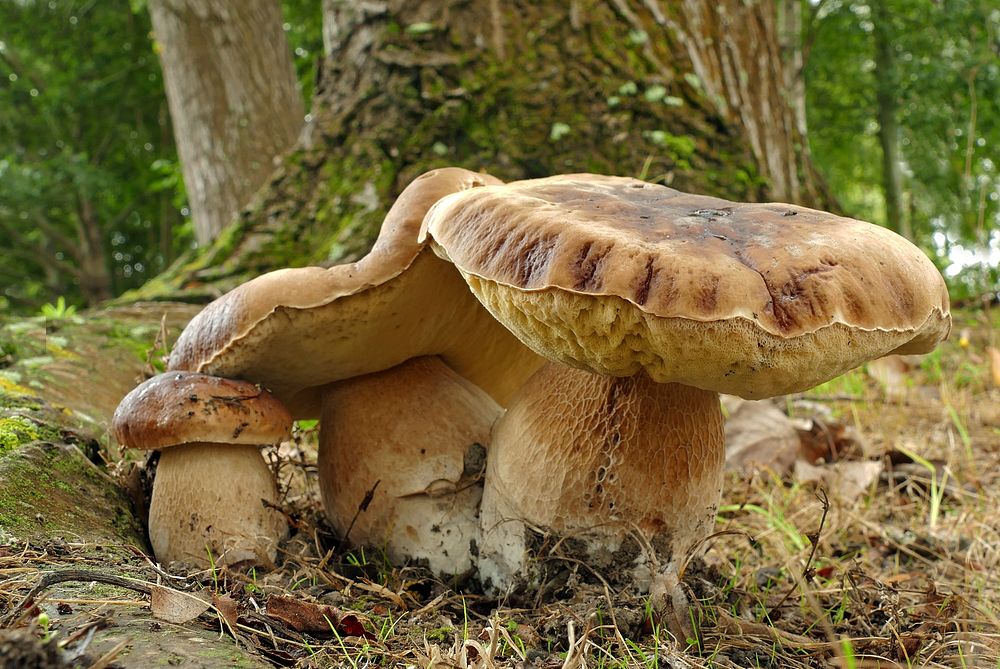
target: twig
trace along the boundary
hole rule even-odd
[[[22,613],[24,609],[34,603],[36,598],[39,594],[53,585],[64,582],[76,581],[81,582],[98,582],[123,588],[149,595],[151,591],[150,586],[142,582],[117,576],[84,570],[62,570],[48,573],[34,586],[12,610],[7,619],[3,621],[5,626],[12,624]]]
[[[803,578],[811,582],[815,573],[812,566],[818,547],[819,539],[825,524],[830,507],[829,499],[825,490],[821,488],[816,494],[820,501],[823,509],[819,525],[815,533],[805,535],[811,542],[811,550],[802,573]],[[779,602],[768,610],[767,615],[767,620],[773,620],[773,616],[798,588],[800,581],[796,580]]]
[[[147,600],[129,599],[120,600],[110,599],[73,598],[53,598],[48,601],[61,604],[74,604],[78,605],[82,604],[91,605],[126,606],[147,607],[151,604]]]
[[[748,635],[768,639],[781,645],[789,645],[796,648],[808,651],[829,651],[835,648],[835,643],[818,641],[782,630],[767,624],[744,620],[733,616],[724,609],[715,606],[716,628],[728,635]]]
[[[347,543],[352,529],[360,514],[366,511],[373,500],[375,492],[381,481],[380,479],[375,481],[374,485],[366,492],[341,540],[339,548],[343,548]]]

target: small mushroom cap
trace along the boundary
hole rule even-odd
[[[112,433],[122,446],[141,449],[161,449],[188,443],[262,445],[278,443],[290,436],[292,420],[288,411],[280,401],[258,386],[249,382],[222,378],[196,373],[173,371],[150,378],[127,394],[116,409],[112,421]]]
[[[486,390],[501,404],[542,362],[480,306],[453,267],[437,258],[417,237],[423,217],[434,202],[450,193],[502,182],[493,177],[457,168],[443,168],[424,174],[409,185],[395,202],[370,253],[358,262],[326,268],[313,267],[278,270],[249,281],[207,306],[188,324],[171,353],[168,367],[258,381],[277,395],[299,417],[318,417],[322,387],[331,382],[388,369],[418,355],[439,355],[453,369]]]
[[[455,264],[488,309],[530,347],[546,357],[603,374],[626,377],[644,370],[656,381],[679,383],[754,398],[807,389],[873,358],[890,353],[927,352],[947,336],[951,324],[947,289],[936,267],[917,247],[890,231],[871,224],[789,204],[743,204],[686,193],[628,178],[587,175],[567,175],[488,187],[451,195],[436,203],[425,219],[423,235],[432,237],[435,251]]]

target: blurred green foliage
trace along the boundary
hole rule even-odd
[[[997,258],[1000,254],[1000,232],[997,225],[1000,188],[1000,8],[994,0],[883,0],[888,6],[891,24],[885,27],[893,42],[895,70],[891,74],[899,103],[900,150],[903,162],[904,205],[919,245],[937,258],[949,279],[954,298],[977,294],[1000,285]],[[813,157],[847,214],[884,224],[880,147],[877,134],[873,32],[873,15],[869,2],[842,0],[804,2],[804,7],[816,10],[816,19],[804,30],[807,45],[813,33],[806,68],[809,138]],[[973,249],[983,249],[992,243],[994,256],[972,254]]]
[[[165,265],[176,248],[188,242],[191,236],[177,205],[183,201],[179,169],[172,141],[158,60],[152,49],[148,14],[132,11],[125,0],[100,2],[0,0],[0,236],[0,283],[3,295],[13,309],[32,311],[60,295],[73,304],[83,304],[103,294],[115,294],[138,284]]]
[[[0,309],[29,314],[58,299],[81,306],[140,285],[193,243],[180,168],[173,141],[162,77],[145,1],[137,0],[0,0]],[[313,91],[317,58],[322,52],[320,2],[289,0],[284,5],[287,32],[300,80],[307,95]]]

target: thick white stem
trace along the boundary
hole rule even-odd
[[[193,443],[164,449],[158,462],[149,515],[149,536],[158,562],[182,561],[206,567],[210,562],[229,565],[250,561],[260,564],[271,564],[275,559],[278,541],[287,534],[287,524],[283,515],[271,506],[278,502],[275,478],[256,446],[204,443]]]
[[[717,393],[675,384],[656,384],[645,377],[611,378],[551,363],[529,379],[494,430],[481,509],[480,575],[486,585],[500,591],[538,580],[540,561],[553,551],[587,565],[609,580],[647,590],[656,573],[675,572],[688,551],[711,531],[721,492],[724,451],[723,423]]]
[[[454,372],[436,356],[410,360],[389,370],[339,382],[329,387],[323,397],[318,474],[325,511],[333,526],[353,544],[382,547],[392,561],[426,560],[430,570],[443,575],[461,574],[472,567],[471,546],[478,534],[478,509],[482,490],[481,475],[490,429],[502,410],[485,392]],[[370,490],[374,493],[366,507],[362,504]]]

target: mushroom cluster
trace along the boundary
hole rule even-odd
[[[711,531],[721,494],[724,440],[718,392],[758,398],[805,390],[882,354],[928,352],[949,333],[948,293],[934,265],[914,245],[877,226],[787,204],[738,204],[625,178],[576,174],[503,184],[490,176],[446,168],[422,176],[399,195],[370,254],[356,263],[334,267],[279,270],[250,281],[205,308],[186,328],[169,359],[171,369],[247,380],[267,388],[298,418],[320,417],[320,487],[332,526],[355,542],[383,546],[392,560],[421,559],[440,574],[456,574],[477,566],[484,585],[498,592],[538,581],[540,565],[553,546],[617,583],[669,595],[685,555]]]

